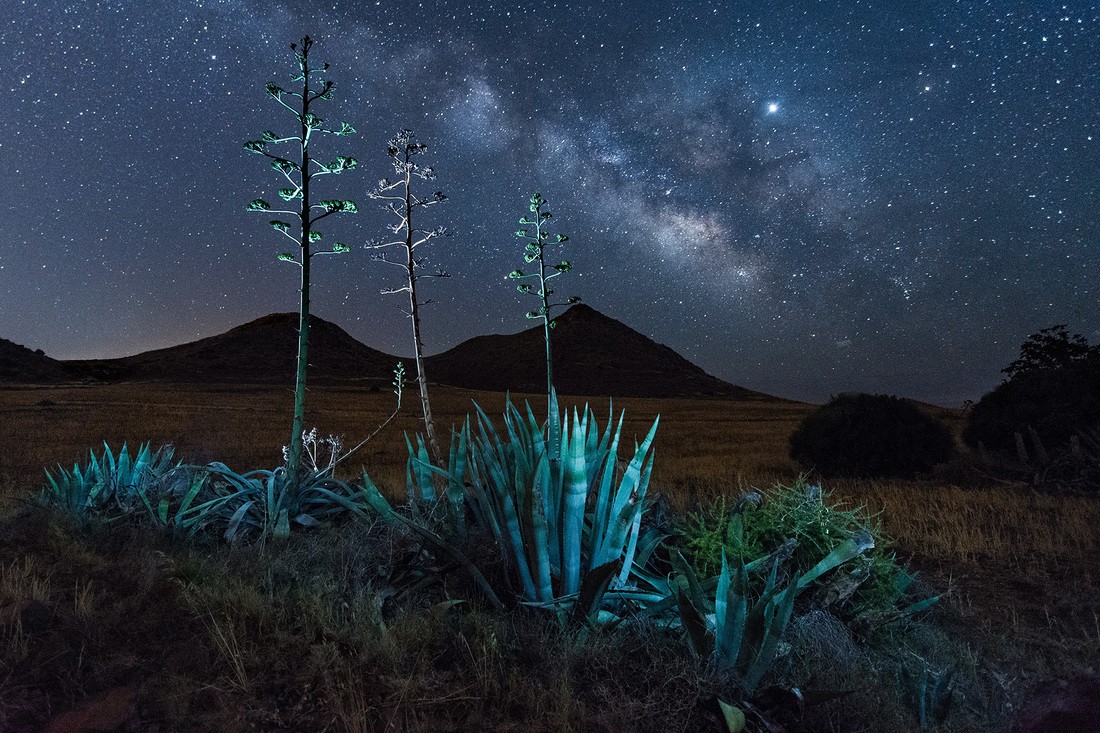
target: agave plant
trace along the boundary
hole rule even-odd
[[[556,393],[551,392],[548,423],[541,425],[528,405],[523,413],[509,399],[506,403],[503,435],[476,403],[477,427],[472,431],[469,418],[453,435],[447,468],[431,465],[423,439],[418,438],[415,450],[409,440],[408,491],[414,508],[417,500],[437,500],[432,474],[446,478],[445,531],[459,541],[466,535],[468,516],[478,530],[495,541],[504,559],[509,587],[494,591],[495,596],[508,595],[528,604],[573,613],[577,619],[596,619],[610,584],[627,585],[637,555],[651,552],[653,541],[640,535],[641,517],[654,459],[652,444],[659,420],[635,448],[625,470],[619,470],[618,451],[624,415],[615,424],[613,414],[602,431],[589,407],[560,415]]]
[[[191,466],[179,466],[173,470],[159,486],[141,493],[139,497],[147,512],[149,519],[154,526],[190,539],[207,527],[226,520],[225,507],[237,495],[231,491],[222,491],[220,486],[208,480],[209,475],[205,469]]]
[[[898,671],[898,683],[910,701],[921,733],[926,733],[943,725],[954,703],[955,690],[953,685],[956,669],[950,669],[940,674],[933,672],[926,666],[922,665],[920,674],[916,675],[903,665]]]
[[[670,577],[662,577],[644,568],[636,568],[635,573],[641,582],[637,591],[622,595],[647,601],[641,616],[657,618],[660,623],[681,626],[692,651],[702,657],[709,657],[719,667],[737,671],[747,694],[756,689],[773,664],[779,644],[791,618],[796,597],[825,574],[874,547],[874,537],[865,530],[859,530],[843,541],[806,572],[791,578],[784,584],[780,582],[779,568],[794,552],[796,541],[791,539],[773,552],[746,563],[740,552],[731,563],[723,548],[720,574],[715,578],[700,579],[688,561],[677,551],[672,554],[673,572]],[[732,546],[743,547],[742,511],[759,498],[747,494],[737,505],[730,523]],[[762,589],[755,593],[750,580],[750,574],[767,571]],[[670,620],[665,612],[675,610]]]
[[[700,656],[710,656],[717,666],[737,671],[747,692],[754,691],[772,665],[780,642],[793,613],[794,602],[798,594],[822,575],[863,553],[875,544],[868,532],[860,532],[843,542],[806,573],[782,585],[778,580],[779,558],[770,563],[770,569],[761,594],[750,604],[749,571],[742,558],[737,557],[732,568],[724,552],[713,602],[703,594],[704,587],[688,563],[678,553],[673,556],[677,572],[671,588],[679,618],[692,650]]]
[[[87,523],[94,515],[109,522],[132,512],[138,501],[155,486],[162,481],[172,469],[173,447],[167,444],[152,451],[149,443],[143,443],[132,457],[125,442],[116,456],[105,441],[102,456],[97,457],[94,451],[89,451],[89,458],[83,467],[76,463],[70,471],[59,465],[54,473],[46,471],[47,485],[39,494],[40,503],[60,509],[81,523]]]
[[[225,464],[215,462],[206,466],[207,480],[212,482],[212,492],[222,498],[217,509],[227,517],[224,535],[227,540],[234,542],[254,532],[263,538],[283,539],[289,536],[292,523],[305,527],[316,527],[325,519],[347,512],[363,515],[368,506],[360,491],[355,490],[347,483],[328,476],[326,471],[315,471],[301,476],[296,486],[292,486],[283,467],[270,471],[261,469],[239,474],[228,468]]]

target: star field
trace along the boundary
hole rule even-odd
[[[425,340],[432,354],[477,334],[525,329],[527,303],[504,277],[523,260],[514,232],[531,192],[545,194],[575,267],[559,286],[731,382],[774,394],[818,401],[849,390],[895,393],[955,405],[992,389],[1028,334],[1055,323],[1100,340],[1100,5],[1037,2],[817,3],[667,2],[521,3],[397,2],[66,2],[8,0],[0,31],[0,110],[7,122],[0,146],[6,193],[0,206],[7,235],[0,242],[0,335],[59,358],[113,357],[211,335],[266,313],[295,310],[297,269],[275,259],[286,243],[244,205],[254,197],[272,198],[280,177],[241,147],[265,129],[287,130],[290,116],[263,93],[266,82],[288,83],[291,42],[308,33],[317,40],[312,57],[329,62],[336,93],[322,114],[355,125],[357,136],[324,139],[320,156],[354,155],[358,170],[318,180],[322,196],[354,199],[362,213],[326,221],[325,238],[349,243],[353,253],[316,262],[313,311],[378,349],[408,354],[409,336],[399,298],[381,295],[395,274],[355,246],[385,235],[390,219],[365,194],[389,170],[384,145],[401,128],[414,129],[449,201],[432,209],[424,225],[446,225],[454,235],[431,244],[429,261],[454,277],[426,283]]]

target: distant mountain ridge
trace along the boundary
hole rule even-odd
[[[554,384],[559,393],[577,395],[718,398],[737,400],[772,400],[776,398],[725,382],[707,373],[671,349],[584,304],[573,306],[556,318],[557,325],[551,333]],[[466,341],[447,351],[426,359],[429,380],[466,388],[497,391],[544,392],[546,388],[544,329],[539,325],[516,334],[480,336]]]
[[[69,378],[69,374],[63,362],[48,357],[40,350],[34,350],[0,337],[0,382],[21,383],[52,383],[65,381]]]
[[[0,343],[0,381],[38,383],[78,380],[196,382],[254,384],[293,384],[296,368],[298,314],[277,312],[246,323],[224,333],[179,345],[114,359],[58,361],[7,342]],[[582,303],[562,312],[552,333],[555,386],[562,395],[712,398],[736,400],[778,400],[713,377],[669,348]],[[543,331],[541,325],[514,334],[480,336],[466,341],[445,352],[426,358],[429,382],[487,391],[544,392],[546,384]],[[309,381],[314,385],[360,383],[388,386],[399,358],[366,346],[333,323],[311,315],[309,351]],[[405,359],[407,377],[416,378],[410,359]]]
[[[131,380],[152,381],[239,383],[294,383],[297,365],[298,313],[274,313],[238,326],[224,333],[176,346],[144,352],[129,357],[64,362],[76,376],[111,381]],[[335,324],[311,315],[308,357],[310,382],[317,384],[384,379],[389,381],[398,358],[364,345]]]

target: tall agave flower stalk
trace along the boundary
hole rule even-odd
[[[290,44],[296,60],[296,70],[291,79],[300,91],[287,90],[274,83],[267,84],[266,93],[292,115],[298,131],[282,135],[266,130],[259,139],[245,142],[245,150],[269,158],[271,168],[281,174],[290,185],[277,192],[288,208],[275,210],[265,199],[253,199],[246,207],[248,211],[297,218],[297,224],[278,218],[269,222],[272,228],[294,242],[297,250],[278,254],[280,260],[296,264],[300,267],[299,318],[296,382],[291,434],[287,459],[287,476],[292,492],[297,491],[300,475],[307,371],[311,273],[312,260],[317,256],[347,253],[350,247],[336,241],[329,250],[314,247],[323,237],[316,224],[334,214],[358,213],[358,206],[351,200],[333,199],[314,201],[310,186],[316,178],[325,175],[337,175],[357,168],[357,159],[347,156],[337,156],[330,162],[322,162],[310,149],[311,142],[322,135],[345,136],[355,134],[355,129],[345,121],[334,127],[313,112],[317,102],[332,100],[334,83],[319,76],[328,71],[329,65],[312,66],[308,57],[314,41],[306,35],[299,44]],[[287,146],[293,159],[272,153],[268,146]]]
[[[552,317],[553,309],[581,302],[581,297],[571,296],[563,302],[553,302],[551,297],[555,292],[551,285],[551,280],[572,270],[571,262],[563,259],[557,264],[551,264],[546,258],[548,246],[564,244],[570,240],[567,235],[557,234],[552,239],[548,229],[552,213],[548,210],[546,199],[539,193],[535,193],[530,199],[529,207],[532,217],[523,216],[519,221],[521,226],[534,228],[523,228],[514,233],[525,243],[524,260],[526,264],[537,264],[538,270],[534,272],[525,272],[518,268],[509,273],[509,279],[531,280],[537,283],[539,289],[535,290],[532,283],[521,283],[516,286],[518,292],[535,296],[539,299],[540,307],[525,314],[528,319],[541,320],[543,324],[546,356],[547,396],[549,402],[553,389],[553,363],[550,333],[557,323]],[[550,409],[548,404],[548,418],[550,418]]]

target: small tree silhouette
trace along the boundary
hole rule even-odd
[[[420,307],[432,301],[420,301],[417,286],[419,277],[449,277],[449,273],[439,270],[431,274],[422,274],[418,272],[426,260],[416,255],[416,250],[436,238],[448,235],[446,228],[420,229],[413,224],[414,212],[443,202],[447,198],[440,190],[422,198],[412,191],[413,178],[430,181],[435,179],[434,169],[417,164],[413,158],[427,151],[427,145],[416,141],[413,131],[403,130],[388,142],[387,151],[397,176],[397,180],[381,179],[374,190],[368,192],[368,197],[385,202],[382,207],[398,219],[388,229],[401,238],[390,241],[374,241],[366,246],[371,249],[397,247],[403,249],[400,259],[388,259],[385,252],[375,256],[376,260],[400,267],[404,271],[405,283],[402,287],[383,289],[382,294],[408,293],[409,309],[406,313],[412,324],[416,368],[425,430],[433,457],[437,465],[446,465],[436,434],[429,400],[420,317]]]
[[[298,244],[298,251],[279,253],[278,259],[297,264],[301,270],[298,350],[294,410],[290,443],[287,453],[287,480],[292,491],[298,486],[302,455],[309,324],[311,262],[318,255],[346,253],[349,249],[347,245],[337,242],[328,250],[314,250],[312,245],[322,239],[322,233],[313,227],[324,218],[339,213],[356,213],[358,209],[354,201],[331,199],[313,203],[311,196],[311,181],[318,176],[342,173],[356,168],[357,161],[352,157],[339,156],[326,164],[311,156],[310,147],[315,132],[345,137],[356,132],[351,125],[342,121],[338,127],[330,127],[310,110],[315,102],[332,99],[333,81],[315,78],[330,67],[326,62],[317,68],[309,66],[309,54],[314,41],[306,35],[299,44],[291,43],[298,67],[291,81],[301,84],[301,91],[289,91],[272,82],[266,85],[266,93],[292,114],[299,124],[298,134],[281,136],[266,130],[259,140],[247,141],[244,146],[248,151],[270,158],[272,167],[286,178],[291,187],[279,189],[278,194],[286,203],[300,202],[300,209],[274,210],[266,200],[257,197],[246,206],[249,212],[263,212],[297,217],[299,225],[293,234],[291,223],[280,219],[271,220],[269,225]],[[297,161],[270,153],[268,145],[291,144]]]
[[[1018,358],[1002,370],[1010,379],[1022,373],[1040,369],[1061,367],[1073,361],[1086,358],[1090,350],[1087,340],[1079,334],[1068,334],[1066,324],[1058,324],[1029,335],[1020,348],[1020,354]]]
[[[530,198],[529,209],[534,215],[533,220],[524,215],[518,222],[524,226],[534,226],[533,237],[528,229],[520,229],[514,234],[525,242],[524,262],[528,264],[538,262],[538,271],[529,274],[517,268],[508,275],[512,279],[526,279],[537,278],[539,289],[534,291],[532,284],[522,283],[516,286],[519,292],[539,297],[541,304],[539,308],[525,313],[528,319],[539,319],[543,322],[546,351],[547,389],[548,399],[553,391],[551,339],[550,332],[557,324],[551,317],[552,309],[580,302],[581,297],[571,296],[565,302],[551,303],[551,297],[555,291],[549,287],[550,281],[572,269],[571,262],[563,259],[558,264],[548,265],[545,256],[547,247],[568,242],[568,237],[561,234],[554,235],[552,239],[546,227],[553,214],[546,207],[547,203],[540,193],[536,193]]]

